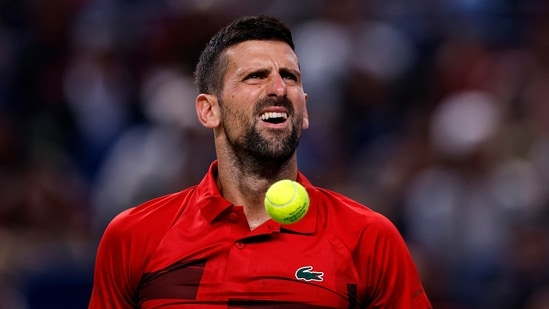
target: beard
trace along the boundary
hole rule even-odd
[[[296,117],[292,102],[287,97],[268,97],[258,101],[253,111],[253,115],[245,115],[231,110],[224,102],[220,101],[221,110],[225,133],[229,144],[240,163],[247,163],[242,166],[249,166],[252,168],[265,169],[267,164],[272,167],[279,166],[285,163],[294,155],[299,143],[302,125],[302,115]],[[281,106],[286,108],[292,122],[290,131],[267,130],[262,132],[257,129],[256,122],[261,120],[256,117],[264,108],[269,106]]]
[[[240,145],[243,145],[242,150],[246,150],[250,155],[264,161],[286,161],[291,157],[292,157],[296,150],[299,142],[299,138],[296,127],[292,124],[292,129],[289,134],[280,132],[276,133],[272,132],[269,137],[265,137],[253,127],[252,127],[242,136]]]

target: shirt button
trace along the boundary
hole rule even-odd
[[[238,221],[238,214],[237,214],[233,212],[232,211],[229,215],[229,220],[233,222],[234,223]]]
[[[236,242],[236,247],[240,249],[244,248],[244,243],[239,241],[240,242]]]

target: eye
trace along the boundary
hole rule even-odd
[[[289,70],[281,70],[280,74],[283,79],[294,81],[299,81],[299,75]]]
[[[282,74],[282,77],[285,79],[296,81],[297,79],[297,77],[295,75],[291,74]]]
[[[251,74],[246,77],[246,79],[259,79],[262,77],[258,74],[254,73],[255,74]]]
[[[244,80],[248,80],[252,79],[253,80],[262,79],[266,78],[266,77],[268,73],[264,71],[255,71],[257,72],[252,72],[245,76]]]

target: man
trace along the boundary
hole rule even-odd
[[[204,49],[196,69],[196,80],[200,93],[195,100],[198,118],[205,127],[213,130],[217,159],[199,184],[176,193],[154,199],[120,214],[107,227],[98,249],[94,285],[89,308],[407,308],[427,309],[431,307],[405,243],[392,223],[383,216],[348,198],[331,191],[315,187],[298,171],[296,149],[303,129],[308,129],[309,122],[299,65],[290,31],[276,19],[261,16],[240,18],[216,34]],[[293,179],[304,185],[310,196],[310,208],[305,217],[296,223],[283,226],[270,219],[263,205],[266,189],[280,179]]]

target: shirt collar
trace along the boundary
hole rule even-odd
[[[197,190],[198,196],[196,202],[202,214],[208,222],[211,222],[227,209],[233,206],[231,203],[221,196],[216,181],[218,163],[216,159],[211,164],[207,173],[197,186]],[[316,231],[317,211],[317,206],[313,201],[317,191],[302,173],[298,173],[297,181],[305,187],[309,194],[311,201],[308,211],[304,218],[294,224],[282,225],[274,221],[272,223],[275,230],[288,231],[304,234],[312,234]]]
[[[198,196],[196,202],[202,214],[205,218],[210,223],[224,211],[233,205],[231,203],[221,196],[216,182],[218,161],[212,162],[207,173],[197,186]]]

